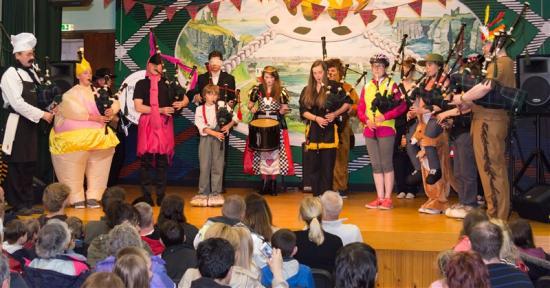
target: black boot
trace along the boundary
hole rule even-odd
[[[271,179],[270,182],[271,180],[270,190],[270,194],[273,196],[277,196],[278,194],[277,186],[277,182],[276,179]]]
[[[264,195],[268,193],[269,187],[269,183],[267,178],[263,178],[265,179],[262,179],[262,183],[261,186],[260,191],[259,191],[261,195]]]

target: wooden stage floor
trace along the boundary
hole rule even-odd
[[[363,206],[375,197],[375,193],[356,192],[349,195],[348,199],[344,199],[344,207],[341,217],[348,219],[346,223],[352,223],[357,225],[361,231],[365,242],[371,244],[375,249],[394,250],[423,251],[440,251],[450,248],[455,244],[462,225],[462,221],[448,218],[443,215],[430,215],[418,213],[417,209],[426,200],[425,195],[415,199],[394,199],[394,209],[388,210],[367,209]],[[289,192],[274,196],[265,196],[272,210],[274,226],[296,230],[302,229],[304,225],[299,219],[298,212],[300,200],[309,194],[298,192]],[[221,213],[220,208],[198,208],[189,206],[189,201],[196,191],[193,187],[168,187],[168,194],[175,193],[183,196],[185,200],[185,213],[188,221],[198,227],[202,225],[208,217],[216,216]],[[550,225],[532,221],[536,244],[550,252]],[[76,209],[68,208],[67,213],[71,216],[76,216],[86,221],[99,219],[102,214],[101,209]],[[139,196],[139,186],[123,186],[127,189],[129,199],[132,200]],[[255,190],[242,188],[230,188],[225,195],[234,194],[245,195]],[[155,219],[158,214],[158,207],[154,207]],[[455,198],[450,202],[456,202]]]

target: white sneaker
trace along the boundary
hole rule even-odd
[[[461,205],[461,207],[451,208],[447,209],[445,215],[451,218],[464,219],[468,212],[472,210],[472,208],[470,207]]]
[[[427,208],[423,208],[423,211],[420,212],[424,213],[434,215],[442,214],[444,212],[442,211],[437,209]]]
[[[405,197],[407,199],[414,199],[416,197],[415,194],[408,192]]]
[[[405,198],[407,194],[405,192],[402,192],[398,193],[396,197],[397,199],[401,199]]]

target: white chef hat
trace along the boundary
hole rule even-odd
[[[31,50],[36,46],[37,40],[35,36],[31,33],[24,32],[16,35],[11,35],[11,43],[13,47],[13,53]]]

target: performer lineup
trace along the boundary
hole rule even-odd
[[[517,110],[523,92],[515,88],[514,62],[506,53],[516,21],[510,28],[482,26],[483,52],[464,56],[464,23],[447,55],[430,53],[421,59],[415,59],[406,53],[407,34],[403,36],[397,55],[376,54],[370,57],[370,71],[355,71],[338,59],[326,59],[326,48],[323,44],[323,59],[311,63],[308,79],[299,96],[299,114],[306,126],[303,146],[303,179],[315,197],[331,189],[345,197],[348,190],[348,168],[350,153],[355,141],[351,119],[355,117],[360,123],[372,169],[376,198],[364,206],[369,209],[393,209],[392,192],[397,189],[397,198],[414,198],[417,192],[423,190],[429,198],[417,211],[428,214],[443,214],[460,219],[478,205],[478,173],[481,181],[489,216],[507,220],[510,212],[510,200],[505,149],[511,113]],[[137,132],[137,154],[139,161],[140,201],[160,205],[165,195],[168,168],[174,160],[174,119],[189,105],[195,109],[194,121],[200,139],[198,149],[200,172],[197,194],[191,199],[191,206],[206,207],[223,206],[224,180],[231,131],[241,122],[240,111],[241,104],[250,111],[251,119],[243,157],[243,173],[258,176],[260,193],[276,196],[284,185],[284,177],[296,174],[285,115],[291,112],[291,95],[284,86],[276,64],[263,67],[258,83],[242,98],[233,76],[223,71],[224,60],[221,52],[213,51],[208,55],[207,72],[197,76],[197,67],[188,67],[175,58],[161,53],[151,32],[151,47],[146,66],[146,76],[134,85],[133,104],[140,115]],[[69,203],[76,208],[97,208],[112,173],[120,172],[120,143],[127,133],[124,114],[120,107],[118,96],[126,84],[116,94],[111,91],[113,75],[105,68],[97,69],[95,76],[83,50],[78,51],[79,60],[74,74],[79,83],[61,95],[49,79],[49,66],[43,74],[35,64],[34,50],[37,40],[32,33],[22,33],[11,37],[16,65],[6,70],[1,80],[4,115],[2,131],[2,159],[7,162],[6,199],[19,215],[37,213],[33,207],[33,176],[37,169],[38,149],[37,136],[40,129],[47,129],[52,162],[58,181],[70,187]],[[355,90],[356,86],[345,81],[348,72],[359,73],[366,83],[360,92]],[[166,65],[174,64],[190,78],[184,83],[166,73]],[[459,204],[450,206],[447,198],[451,185],[458,194]],[[449,155],[451,142],[454,156],[451,164]]]

